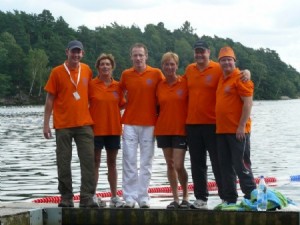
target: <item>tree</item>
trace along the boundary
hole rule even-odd
[[[11,83],[10,76],[4,73],[8,72],[7,71],[5,68],[7,63],[8,63],[8,57],[7,59],[8,52],[4,45],[5,45],[4,42],[0,41],[0,91],[0,97],[4,97],[8,94],[11,87]]]
[[[160,67],[161,55],[168,51],[173,51],[179,55],[180,63],[178,73],[182,74],[187,64],[193,62],[193,44],[200,38],[206,41],[210,47],[211,59],[217,60],[219,49],[225,45],[231,46],[235,51],[237,58],[237,66],[241,69],[249,69],[251,73],[251,78],[255,84],[255,99],[277,99],[284,95],[295,98],[300,96],[300,74],[292,67],[283,62],[274,50],[261,48],[257,50],[247,47],[229,38],[213,37],[204,35],[200,37],[196,33],[190,22],[185,21],[181,27],[172,31],[166,29],[162,21],[156,25],[152,24],[145,25],[144,32],[137,26],[126,27],[115,22],[107,26],[90,29],[83,25],[76,30],[71,28],[61,16],[56,21],[49,10],[44,10],[39,14],[28,14],[16,10],[12,12],[0,12],[0,96],[10,96],[23,103],[28,94],[41,96],[45,94],[42,88],[46,81],[50,69],[64,61],[66,45],[70,40],[77,39],[83,42],[86,54],[83,59],[95,72],[94,63],[100,53],[113,53],[117,66],[113,76],[117,80],[123,70],[131,66],[129,51],[132,44],[139,42],[143,43],[148,47],[149,53],[148,63],[153,66]],[[41,62],[45,54],[49,62],[42,65],[38,73],[34,68],[38,70],[29,59]],[[32,56],[37,50],[43,50],[42,56]]]
[[[40,92],[41,87],[43,84],[46,68],[46,67],[48,63],[48,58],[44,50],[38,49],[33,49],[35,50],[30,50],[29,53],[27,61],[27,68],[31,78],[31,83],[29,92],[29,96],[32,96],[33,88],[36,81],[37,79],[37,83],[39,90],[39,96],[41,91]]]
[[[11,77],[5,74],[1,74],[0,72],[0,97],[5,97],[9,96],[11,85]]]
[[[180,28],[180,29],[183,33],[194,34],[196,30],[197,29],[195,29],[191,26],[190,22],[186,21],[184,23]]]
[[[186,39],[182,38],[178,40],[175,40],[175,47],[174,51],[179,55],[180,61],[178,72],[179,74],[183,74],[186,66],[193,61],[193,49]]]
[[[40,40],[45,40],[45,41],[49,40],[51,36],[53,33],[53,29],[55,24],[55,20],[50,11],[48,10],[43,10],[42,13],[37,16],[37,22],[39,26],[38,26],[39,28]]]
[[[11,95],[19,95],[20,98],[22,98],[21,91],[26,84],[26,77],[24,74],[24,59],[25,59],[23,50],[22,49],[16,42],[13,35],[7,32],[5,32],[0,35],[0,41],[2,48],[1,52],[6,54],[2,55],[0,65],[1,65],[0,72],[2,74],[4,74],[10,77],[11,85],[9,89]]]
[[[145,39],[144,43],[147,47],[149,52],[149,56],[148,60],[149,64],[156,67],[160,67],[160,60],[163,53],[165,53],[166,49],[166,42],[167,40],[162,39],[159,31],[159,27],[156,26],[152,24],[148,24],[147,26],[146,24],[144,35]]]

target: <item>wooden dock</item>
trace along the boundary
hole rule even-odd
[[[0,203],[0,225],[94,225],[98,224],[109,225],[191,225],[276,225],[300,225],[300,212],[272,211],[274,212],[249,212],[202,210],[184,210],[180,209],[176,210],[169,210],[162,208],[138,209],[140,208],[126,209],[114,209],[106,208],[102,209],[72,208],[58,208],[56,204],[49,204],[23,203]]]

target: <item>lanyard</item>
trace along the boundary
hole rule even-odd
[[[64,66],[66,70],[70,77],[70,79],[73,85],[75,86],[75,87],[77,91],[77,87],[80,79],[81,71],[81,65],[79,62],[79,70],[77,79],[77,83],[76,84],[72,78],[71,74],[68,68],[64,62]]]

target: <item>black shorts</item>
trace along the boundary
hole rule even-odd
[[[118,135],[112,135],[108,136],[95,136],[94,139],[95,150],[103,149],[105,147],[106,150],[120,149],[120,136]]]
[[[187,143],[186,136],[174,135],[158,135],[157,137],[156,135],[157,143],[157,147],[160,148],[171,148],[182,149],[186,150],[187,148]]]

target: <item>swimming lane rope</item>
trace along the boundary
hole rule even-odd
[[[33,200],[34,203],[59,203],[62,197],[58,196],[49,196],[47,197],[41,198]],[[151,194],[156,193],[171,193],[171,189],[170,186],[161,186],[159,187],[150,187],[147,192]],[[217,190],[217,186],[215,181],[209,181],[207,184],[208,191],[215,191]],[[279,181],[281,181],[274,177],[265,177],[266,184],[270,184],[275,183]],[[100,192],[96,193],[97,198],[98,197],[102,197],[103,198],[112,196],[111,192]],[[300,181],[300,175],[293,175],[295,176],[290,176],[289,181]],[[78,195],[80,194],[74,195],[73,200],[75,201],[79,201],[80,199],[80,195]],[[189,183],[188,187],[188,191],[193,191],[194,187],[194,185]],[[122,190],[117,190],[117,195],[122,196],[123,194]],[[259,178],[255,178],[255,182],[257,183],[259,182]],[[178,185],[178,190],[181,191],[183,187],[179,186]],[[239,183],[239,181],[236,182]]]

